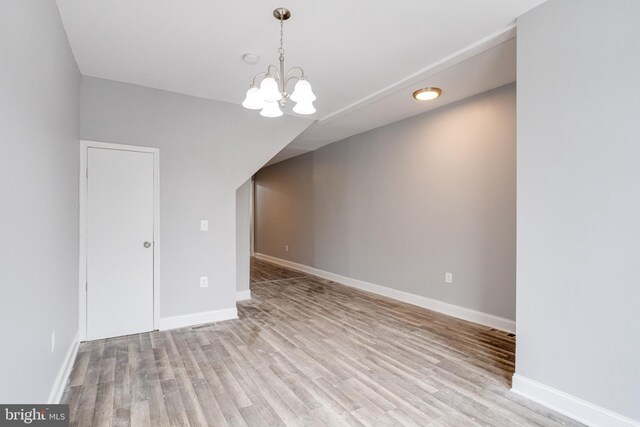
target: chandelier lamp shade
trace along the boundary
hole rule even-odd
[[[289,99],[295,103],[293,110],[296,114],[307,115],[317,112],[313,104],[316,98],[302,68],[297,65],[285,72],[283,40],[283,31],[284,21],[291,17],[290,11],[285,8],[276,8],[273,13],[274,17],[280,21],[280,46],[278,50],[279,56],[279,67],[272,65],[268,66],[266,72],[257,74],[246,93],[242,106],[248,109],[261,110],[260,115],[264,117],[279,117],[283,115],[283,111]],[[289,94],[287,90],[289,86],[295,80],[294,92]]]

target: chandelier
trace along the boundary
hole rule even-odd
[[[283,115],[282,109],[286,106],[287,99],[291,99],[295,104],[293,108],[293,112],[304,115],[313,114],[316,110],[313,105],[316,98],[302,68],[298,66],[294,66],[285,73],[283,39],[283,22],[291,17],[290,11],[285,8],[276,8],[273,12],[273,16],[280,21],[280,46],[278,50],[279,56],[279,67],[269,65],[266,72],[257,74],[246,93],[246,97],[242,104],[245,108],[261,110],[260,115],[266,117],[279,117]],[[292,94],[287,93],[287,87],[291,80],[297,80]],[[256,83],[262,78],[259,87]]]

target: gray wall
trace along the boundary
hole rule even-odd
[[[256,252],[289,260],[339,274],[511,319],[515,316],[515,85],[510,85],[438,110],[379,128],[324,147],[314,152],[262,169],[256,177]],[[451,286],[444,283],[445,272],[453,272],[454,282]]]
[[[236,291],[245,291],[249,289],[250,275],[250,258],[251,254],[250,241],[251,213],[251,187],[252,183],[250,178],[236,190]]]
[[[633,0],[602,1],[592,0],[552,0],[521,17],[518,22],[518,209],[517,373],[618,413],[640,420],[640,286],[640,96],[640,2]]]
[[[54,1],[1,0],[0,5],[0,319],[1,342],[0,351],[0,403],[46,402],[59,369],[78,329],[78,99],[80,76],[74,60]],[[51,334],[56,331],[56,350],[51,353]]]
[[[80,139],[156,147],[160,150],[161,299],[160,318],[235,307],[236,276],[236,191],[252,174],[310,124],[310,120],[286,116],[276,120],[266,119],[237,105],[96,78],[82,77]],[[209,232],[199,231],[200,219],[209,219]],[[209,288],[199,288],[200,276],[209,276]]]

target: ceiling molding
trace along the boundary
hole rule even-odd
[[[436,74],[507,41],[516,37],[516,22],[485,37],[439,60],[395,83],[379,90],[345,107],[335,111],[318,120],[317,123],[326,123],[376,102],[388,96],[389,94],[394,93],[411,86],[424,79]]]
[[[267,166],[317,149],[334,142],[413,116],[446,107],[451,104],[516,81],[516,26],[510,26],[464,48],[447,57],[363,100],[322,121],[316,121],[269,161]],[[444,89],[444,95],[434,102],[416,102],[411,95],[417,87],[436,86]]]

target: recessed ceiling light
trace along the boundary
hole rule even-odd
[[[423,88],[418,90],[413,93],[413,98],[419,101],[423,101],[432,100],[438,98],[442,93],[442,89],[435,87],[429,87]]]
[[[257,55],[253,54],[244,54],[243,57],[244,62],[248,64],[255,64],[259,61],[259,57]]]

